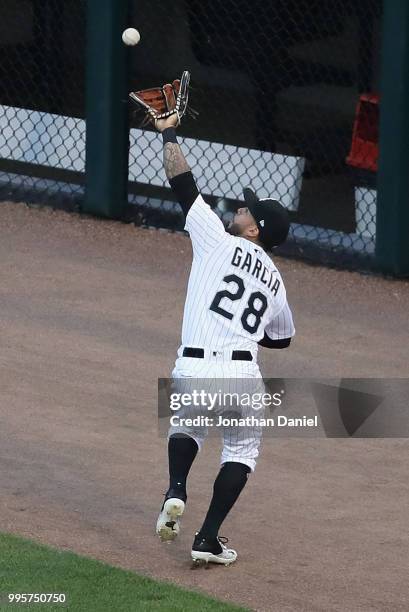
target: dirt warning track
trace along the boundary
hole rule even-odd
[[[404,439],[375,440],[264,440],[259,466],[222,529],[241,556],[236,566],[190,571],[189,551],[193,535],[203,519],[218,468],[219,441],[211,438],[192,469],[182,533],[175,545],[160,545],[154,534],[155,521],[167,483],[166,442],[157,435],[157,378],[170,375],[179,341],[185,290],[192,253],[187,237],[13,204],[0,204],[0,529],[89,555],[140,572],[247,605],[254,610],[295,611],[401,611],[409,609],[408,565],[409,443]],[[409,283],[314,267],[288,260],[278,260],[294,313],[297,335],[289,351],[261,352],[261,368],[266,376],[409,377]]]

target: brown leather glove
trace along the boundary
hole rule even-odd
[[[172,84],[168,83],[160,87],[153,88],[132,92],[128,95],[134,103],[141,109],[145,111],[144,125],[151,121],[156,127],[157,120],[165,119],[175,114],[177,118],[176,126],[180,124],[181,119],[186,112],[194,117],[197,115],[196,111],[188,107],[188,102],[190,75],[189,71],[184,71],[180,80],[178,79],[174,80]]]

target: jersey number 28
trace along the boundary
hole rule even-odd
[[[266,296],[257,290],[250,295],[246,307],[243,312],[241,318],[241,322],[244,329],[251,334],[256,333],[260,324],[261,319],[267,308],[268,304]],[[223,298],[227,298],[232,301],[236,301],[241,299],[245,291],[244,281],[238,275],[232,274],[224,277],[223,280],[227,285],[236,284],[236,292],[225,289],[217,292],[210,306],[211,310],[221,315],[230,320],[233,319],[233,314],[220,306],[220,303]],[[252,322],[248,321],[253,314]]]

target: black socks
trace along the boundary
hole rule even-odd
[[[213,489],[213,495],[208,512],[198,536],[202,538],[211,539],[216,539],[221,525],[238,498],[247,481],[247,477],[251,470],[248,466],[238,462],[226,462],[222,467],[215,481]],[[190,469],[198,451],[197,443],[190,436],[174,435],[169,438],[168,447],[170,483],[166,498],[175,496],[186,501],[186,482]]]
[[[189,471],[198,451],[197,443],[191,437],[180,435],[174,435],[169,438],[168,446],[169,468],[169,475],[170,479],[169,488],[166,497],[176,496],[186,501],[186,482]]]
[[[203,525],[197,537],[209,539],[215,539],[222,523],[238,498],[247,481],[248,474],[251,470],[248,466],[237,462],[226,462],[222,467],[215,481],[212,500]]]

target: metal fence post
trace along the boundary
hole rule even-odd
[[[111,218],[121,218],[127,200],[128,150],[127,105],[125,101],[127,97],[127,51],[121,39],[122,30],[127,26],[128,10],[128,0],[87,0],[87,53],[86,132],[86,187],[84,212]]]
[[[380,154],[378,178],[376,254],[381,270],[401,276],[409,275],[409,88],[409,3],[403,0],[385,0],[384,4],[381,81],[380,130]]]

